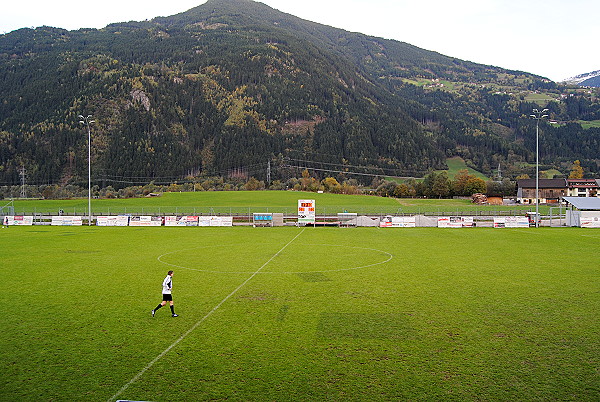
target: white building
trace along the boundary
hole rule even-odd
[[[600,179],[567,179],[568,192],[568,196],[573,197],[600,197]]]

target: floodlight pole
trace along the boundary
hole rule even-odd
[[[91,120],[92,116],[90,115],[84,117],[83,115],[79,115],[80,123],[87,126],[88,136],[88,215],[89,213],[88,220],[88,226],[91,226],[92,221],[91,202],[91,133],[90,124],[94,123],[94,120]]]
[[[538,228],[539,226],[539,166],[539,121],[544,118],[549,116],[543,113],[548,112],[548,109],[543,109],[541,112],[537,109],[533,109],[533,114],[529,116],[536,120],[536,204],[535,227]]]

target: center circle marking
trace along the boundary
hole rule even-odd
[[[293,274],[314,273],[337,272],[356,270],[385,264],[393,259],[393,255],[385,251],[372,248],[345,245],[323,244],[310,244],[302,243],[302,249],[306,254],[305,258],[315,258],[314,254],[314,250],[320,247],[346,249],[355,251],[364,251],[373,253],[381,258],[376,258],[375,256],[365,263],[355,266],[345,266],[345,262],[336,264],[342,268],[318,269],[294,270],[280,271],[269,270],[269,266],[277,264],[277,259],[275,258],[262,270],[255,273],[260,274]],[[192,248],[173,251],[162,254],[156,259],[161,263],[169,266],[188,270],[211,273],[226,274],[253,274],[261,266],[248,266],[248,270],[235,270],[229,271],[210,267],[210,262],[202,262],[207,268],[196,268],[190,267],[188,263],[176,261],[169,262],[167,257],[183,253],[193,253],[194,250],[213,249],[217,249],[226,250],[237,246],[241,246],[242,244],[202,246]],[[327,265],[327,257],[331,255],[327,250],[318,254],[323,257],[319,263],[322,267]],[[237,253],[228,257],[230,258],[240,259],[241,255]],[[274,256],[272,255],[265,258],[264,263]],[[248,246],[246,243],[242,246]],[[229,258],[225,255],[223,258]]]

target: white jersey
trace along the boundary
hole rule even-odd
[[[171,294],[172,284],[172,277],[169,275],[167,275],[162,284],[162,294]]]

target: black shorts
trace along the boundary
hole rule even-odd
[[[172,298],[172,294],[163,294],[163,301],[170,301],[174,300]]]

